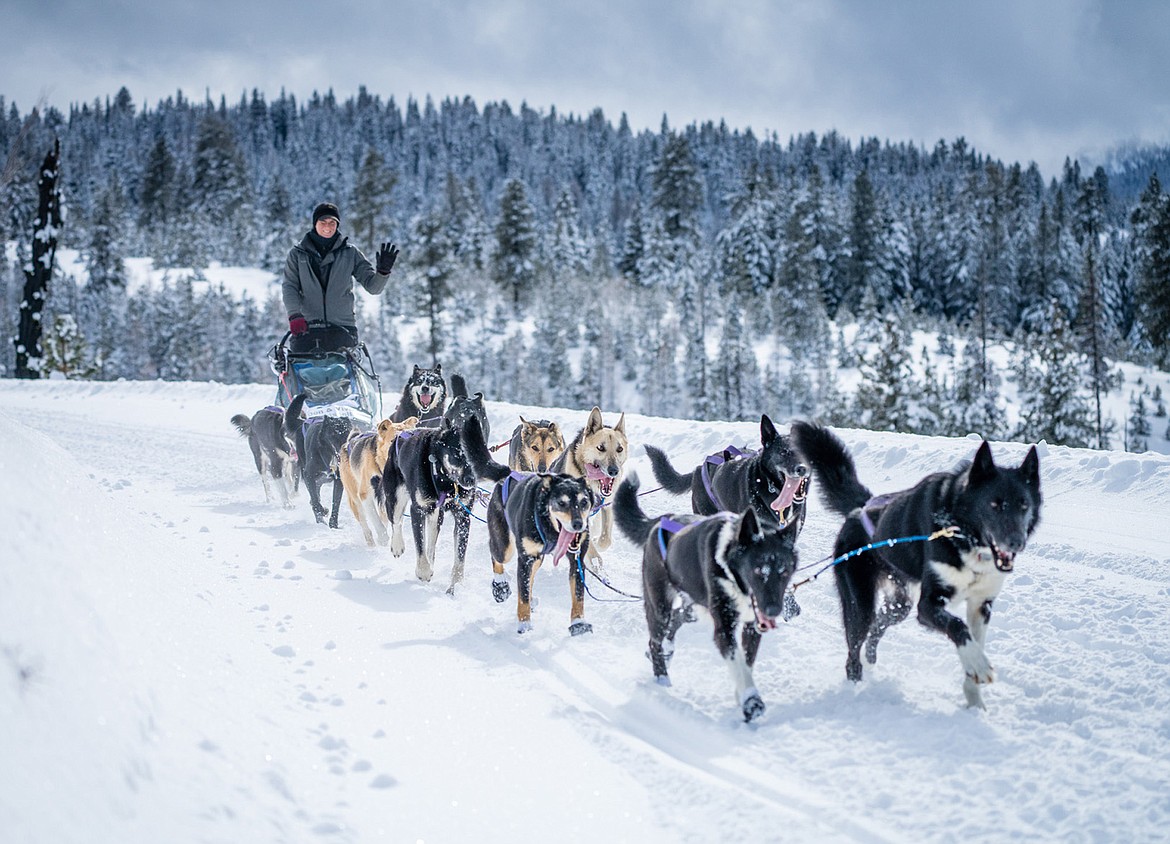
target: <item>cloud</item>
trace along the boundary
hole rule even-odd
[[[1110,4],[1097,0],[872,3],[867,0],[679,0],[672,2],[517,0],[495,2],[307,4],[296,2],[158,4],[18,0],[6,14],[6,31],[15,33],[0,78],[0,94],[27,110],[42,93],[57,107],[112,96],[124,84],[138,102],[152,105],[180,89],[189,97],[235,100],[255,87],[271,99],[282,89],[301,97],[331,88],[343,98],[362,86],[383,98],[464,97],[584,114],[599,106],[615,122],[624,111],[635,129],[656,128],[665,113],[675,127],[698,121],[726,119],[729,127],[787,135],[834,129],[855,140],[862,136],[924,144],[963,136],[980,150],[1007,160],[1036,161],[1051,176],[1065,156],[1131,139],[1170,141],[1170,54],[1160,42],[1170,29],[1170,4],[1149,0]]]

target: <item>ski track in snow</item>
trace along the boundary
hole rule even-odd
[[[315,749],[315,771],[269,769],[263,779],[270,824],[288,834],[363,841],[378,806],[405,788],[439,791],[452,770],[488,780],[487,759],[518,757],[505,771],[530,770],[535,780],[561,776],[557,789],[575,789],[576,817],[523,823],[518,815],[539,811],[520,782],[482,782],[459,792],[457,818],[439,822],[435,840],[491,822],[494,840],[520,840],[537,830],[555,831],[566,840],[595,840],[600,829],[616,840],[704,841],[717,829],[724,838],[845,841],[1044,839],[1070,841],[1156,840],[1170,822],[1170,563],[1165,515],[1170,459],[1043,448],[1044,519],[994,608],[987,649],[999,678],[987,691],[988,713],[963,710],[958,659],[947,641],[909,621],[890,632],[861,685],[844,680],[844,650],[831,571],[798,591],[803,613],[765,638],[754,674],[768,712],[758,724],[741,724],[729,675],[714,648],[709,621],[680,630],[668,689],[655,685],[645,655],[643,610],[590,578],[586,609],[592,636],[568,637],[568,570],[546,563],[537,576],[533,632],[515,634],[515,600],[492,602],[486,527],[474,520],[465,580],[453,600],[444,595],[453,556],[450,519],[443,525],[434,580],[418,584],[408,525],[406,554],[395,560],[386,548],[367,549],[343,499],[339,532],[314,524],[303,489],[290,512],[266,503],[246,445],[227,420],[234,412],[252,413],[272,398],[268,387],[0,384],[4,414],[60,444],[102,490],[208,565],[190,575],[231,625],[272,654],[273,672],[257,678],[256,698],[280,703],[264,715],[274,734]],[[897,490],[971,455],[975,442],[843,431],[865,483],[876,492]],[[729,444],[758,444],[758,426],[746,423],[684,423],[627,416],[632,460],[646,491],[656,486],[641,445],[658,444],[681,471]],[[560,758],[558,747],[525,747],[524,718],[538,718],[582,738],[610,766],[598,772],[578,768],[597,759]],[[433,772],[407,771],[386,761],[415,758],[395,727],[412,718],[437,721],[431,754],[447,754]],[[571,438],[588,413],[490,403],[491,443],[506,439],[519,413],[557,419]],[[838,524],[814,495],[799,546],[803,565],[828,555]],[[640,552],[618,535],[605,559],[610,580],[625,592],[640,593]],[[204,813],[224,833],[248,807],[248,795],[235,794]],[[650,817],[613,816],[614,795],[622,788],[645,791]],[[641,499],[648,514],[687,511],[689,500],[658,491]],[[996,460],[1017,463],[1026,446],[997,444]],[[233,750],[209,742],[203,751],[247,765]],[[448,694],[457,687],[462,700],[428,700],[426,685]],[[490,749],[462,749],[453,742],[474,736]],[[508,689],[506,698],[469,699],[494,687]],[[319,591],[315,600],[293,599],[297,589]],[[433,674],[416,676],[420,653]]]

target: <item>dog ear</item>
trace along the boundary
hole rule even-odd
[[[753,507],[749,507],[740,515],[737,533],[738,537],[738,541],[740,545],[746,545],[759,540],[760,533],[760,524]]]
[[[1036,446],[1032,446],[1019,468],[1019,472],[1023,476],[1025,483],[1038,489],[1040,484],[1039,467],[1039,456]]]
[[[589,415],[586,426],[586,432],[592,433],[603,428],[603,420],[601,411],[598,406],[594,406]]]
[[[762,414],[760,426],[761,438],[761,445],[766,446],[771,442],[776,439],[779,435],[770,417],[766,414]]]
[[[614,430],[624,435],[625,434],[624,423],[624,412],[620,415],[618,423],[614,426]]]
[[[968,470],[968,484],[973,486],[986,482],[996,475],[997,470],[988,441],[984,440],[977,451],[971,465]]]

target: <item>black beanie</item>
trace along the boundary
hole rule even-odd
[[[325,202],[320,204],[314,209],[312,219],[314,227],[319,219],[326,217],[334,217],[340,225],[340,213],[338,207],[332,203]]]

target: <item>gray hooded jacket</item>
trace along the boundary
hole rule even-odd
[[[354,280],[372,295],[380,294],[388,285],[389,275],[380,275],[360,250],[349,243],[347,237],[339,237],[330,252],[319,260],[321,276],[328,281],[324,286],[313,268],[318,259],[316,249],[307,235],[289,251],[282,287],[283,300],[287,315],[300,314],[309,322],[322,321],[341,326],[356,327]]]

